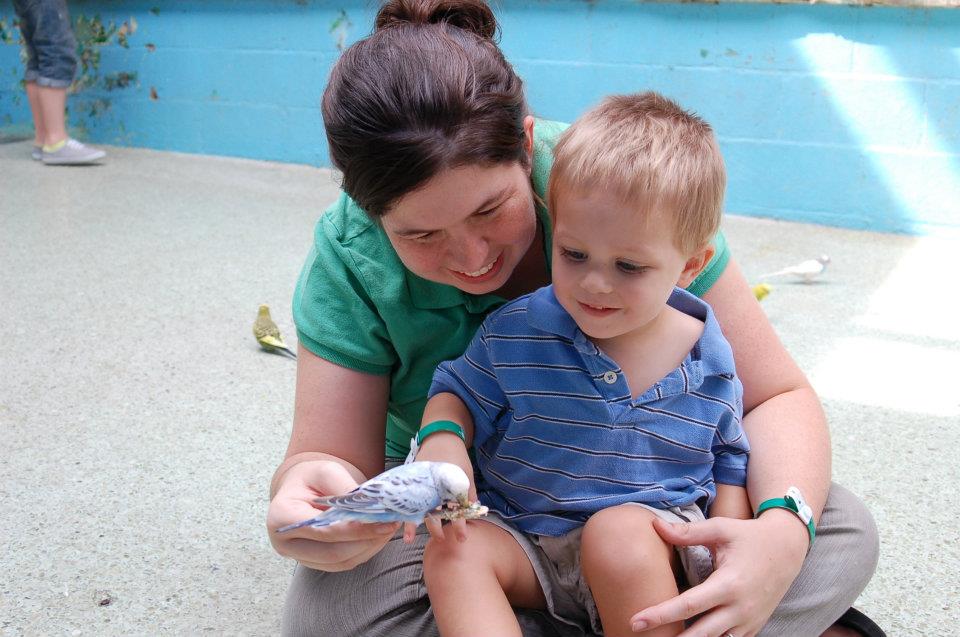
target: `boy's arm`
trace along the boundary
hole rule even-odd
[[[469,410],[461,399],[453,393],[441,392],[430,398],[424,410],[421,429],[431,423],[442,420],[452,421],[460,425],[464,433],[464,441],[451,431],[438,431],[428,436],[420,445],[416,460],[444,461],[456,464],[462,468],[470,480],[470,489],[469,496],[471,501],[476,500],[473,470],[467,451],[472,442],[474,434],[474,422]]]
[[[734,379],[728,386],[732,394],[723,397],[731,404],[731,411],[725,412],[718,422],[712,449],[714,456],[713,474],[715,482],[717,495],[709,509],[709,517],[720,517],[738,519],[751,519],[753,515],[746,486],[746,477],[748,466],[748,456],[750,447],[742,427],[742,391],[740,383]]]
[[[745,487],[716,483],[717,495],[709,510],[709,518],[720,517],[739,519],[749,519],[753,517],[747,492]]]

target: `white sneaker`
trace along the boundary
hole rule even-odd
[[[38,161],[42,161],[42,146],[38,145],[33,145],[31,152],[31,156],[33,160]]]
[[[88,146],[70,137],[61,148],[53,152],[42,151],[42,160],[45,165],[80,165],[94,163],[106,156],[104,151]]]

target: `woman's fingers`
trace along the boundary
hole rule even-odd
[[[341,522],[316,529],[309,527],[301,527],[307,530],[303,537],[317,541],[328,542],[341,542],[362,541],[382,539],[384,536],[388,538],[392,536],[400,526],[400,522],[378,523],[346,522]]]
[[[715,518],[693,523],[671,523],[655,517],[653,524],[656,530],[663,540],[672,545],[687,546],[701,545],[711,546],[728,541],[731,536],[731,524],[736,525],[737,521],[724,518]]]
[[[730,635],[737,637],[755,637],[757,630],[751,630],[744,626],[732,625],[734,621],[730,613],[725,613],[721,611],[715,611],[698,620],[681,633],[677,637],[699,637],[703,635],[715,635],[719,637]]]
[[[716,607],[721,601],[723,596],[721,590],[716,590],[716,585],[712,586],[709,578],[705,582],[688,590],[681,594],[668,600],[642,610],[634,615],[630,621],[632,627],[635,632],[643,632],[660,626],[687,619]]]
[[[321,541],[305,538],[293,538],[284,542],[275,548],[283,555],[295,558],[300,563],[314,569],[332,572],[347,570],[369,559],[378,552],[393,536],[393,532],[386,532],[376,537],[363,540]]]
[[[358,486],[357,482],[345,467],[335,462],[327,462],[321,475],[314,472],[310,486],[314,488],[322,495],[337,495],[346,493],[352,490]]]

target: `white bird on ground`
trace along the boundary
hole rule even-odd
[[[822,255],[814,259],[807,260],[793,266],[774,272],[763,275],[759,278],[765,278],[789,275],[799,279],[805,283],[809,283],[823,272],[830,260],[830,256]]]

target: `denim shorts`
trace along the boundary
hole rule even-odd
[[[71,26],[66,0],[13,0],[14,6],[18,16],[27,54],[27,66],[24,78],[26,82],[34,82],[40,86],[55,88],[68,88],[72,83],[77,69],[76,42]]]

